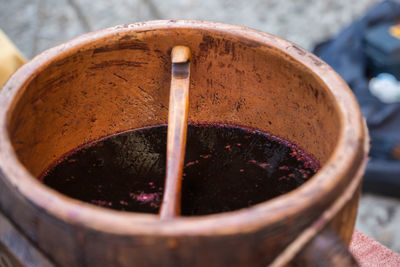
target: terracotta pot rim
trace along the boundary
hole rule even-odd
[[[316,197],[312,192],[315,185],[334,188],[340,185],[345,186],[351,182],[351,176],[345,174],[360,168],[363,164],[365,132],[363,126],[363,119],[357,101],[345,82],[325,63],[309,52],[290,42],[263,32],[241,26],[215,22],[187,20],[160,20],[121,25],[97,31],[80,36],[70,41],[45,51],[20,68],[9,80],[4,87],[0,95],[0,168],[7,176],[3,175],[6,184],[17,189],[21,196],[50,215],[72,224],[77,224],[103,232],[126,235],[220,235],[254,231],[262,227],[291,218],[296,213],[313,207],[323,196]],[[7,128],[8,121],[11,117],[11,111],[24,90],[16,90],[32,80],[34,75],[42,70],[62,52],[68,52],[105,37],[120,34],[131,34],[136,32],[157,29],[167,30],[170,28],[180,28],[203,29],[238,36],[258,44],[274,48],[310,70],[329,88],[332,98],[336,99],[335,105],[339,113],[341,128],[337,145],[331,156],[325,165],[308,183],[289,193],[246,209],[213,215],[190,217],[181,217],[168,221],[162,221],[155,215],[150,215],[115,211],[84,203],[65,196],[45,186],[29,173],[18,159],[12,147]],[[287,203],[296,203],[296,206],[287,205]]]

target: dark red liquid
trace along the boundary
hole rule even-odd
[[[182,215],[204,215],[240,209],[265,201],[295,189],[309,179],[319,168],[319,164],[297,147],[289,142],[259,131],[234,126],[199,124],[190,124],[188,128],[187,143],[182,191]],[[107,137],[69,153],[50,168],[42,177],[45,184],[66,195],[93,204],[118,210],[152,213],[158,213],[162,198],[165,172],[167,129],[166,124],[129,131]]]

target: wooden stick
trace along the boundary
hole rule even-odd
[[[169,109],[167,147],[167,160],[165,186],[163,199],[160,211],[161,219],[169,219],[180,215],[181,205],[181,192],[182,176],[184,161],[186,143],[189,94],[190,62],[190,48],[183,46],[177,46],[172,49],[171,55],[172,61],[172,72]]]

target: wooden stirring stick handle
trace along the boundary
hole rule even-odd
[[[183,46],[177,46],[172,49],[171,55],[172,61],[172,73],[170,95],[168,125],[167,148],[167,162],[164,194],[160,212],[161,219],[168,219],[180,215],[181,205],[181,193],[182,175],[183,171],[186,142],[189,95],[190,59],[190,48]]]

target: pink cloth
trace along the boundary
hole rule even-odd
[[[373,267],[377,266],[394,267],[400,267],[400,255],[392,251],[370,237],[356,230],[355,230],[353,234],[352,239],[350,246],[350,251],[358,262],[362,267]]]

